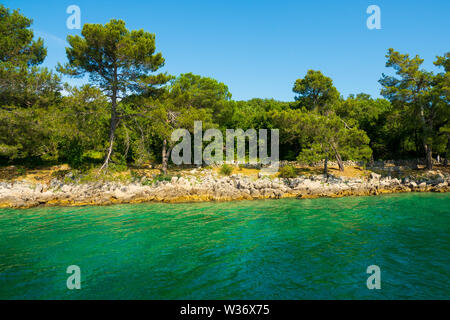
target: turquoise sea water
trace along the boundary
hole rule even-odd
[[[247,201],[223,203],[122,205],[105,207],[39,208],[24,210],[0,209],[0,299],[433,299],[450,299],[450,194],[401,194],[372,197],[353,197],[337,199]],[[81,290],[68,290],[66,268],[71,265],[78,265],[81,269]],[[381,290],[368,290],[366,268],[371,265],[378,265],[381,269]]]

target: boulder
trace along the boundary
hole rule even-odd
[[[418,187],[421,188],[426,188],[427,184],[426,182],[423,182],[419,184]]]
[[[381,175],[373,172],[371,172],[370,177],[371,180],[375,180],[379,181],[381,177]]]
[[[43,188],[42,184],[38,184],[35,186],[35,190],[33,190],[37,193],[41,193],[43,192]]]

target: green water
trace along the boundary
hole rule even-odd
[[[0,299],[432,299],[450,299],[450,194],[403,194],[372,197],[356,197],[337,199],[248,201],[227,203],[122,205],[106,207],[52,208],[38,208],[26,210],[0,209]],[[368,290],[366,284],[368,276],[366,270],[369,265],[378,265],[381,269],[381,290]],[[81,269],[81,290],[68,290],[66,268],[71,265],[78,265]]]

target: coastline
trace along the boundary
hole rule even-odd
[[[273,199],[290,198],[307,199],[323,197],[367,196],[394,193],[417,192],[450,192],[450,175],[439,172],[418,177],[393,178],[389,176],[384,177],[371,171],[368,176],[355,178],[330,176],[327,181],[322,175],[305,175],[294,178],[286,178],[259,176],[255,178],[240,174],[234,174],[230,176],[220,176],[212,170],[203,170],[201,176],[195,175],[195,169],[187,175],[179,177],[172,177],[170,181],[157,181],[150,184],[141,181],[127,182],[99,182],[79,183],[65,179],[52,179],[50,183],[36,183],[25,181],[0,182],[0,208],[30,208],[40,206],[73,206],[127,204],[149,202],[186,203],[193,202]]]

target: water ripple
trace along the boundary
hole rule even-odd
[[[405,194],[374,197],[353,197],[338,199],[248,201],[224,203],[119,205],[107,207],[53,208],[37,208],[26,210],[0,209],[0,299],[449,299],[450,198],[449,194]],[[80,266],[82,271],[82,291],[70,291],[65,287],[67,276],[66,267],[74,264]],[[382,273],[382,290],[368,290],[366,268],[373,264],[380,266]]]

